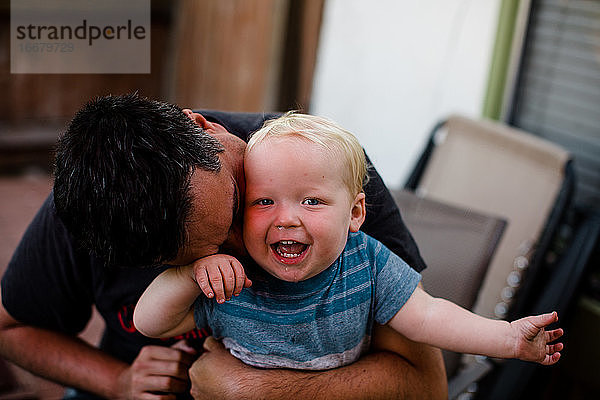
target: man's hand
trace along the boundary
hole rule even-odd
[[[152,346],[143,347],[131,366],[123,371],[118,382],[119,386],[118,391],[122,399],[175,399],[177,394],[186,392],[189,388],[189,381],[188,370],[196,358],[196,351],[187,345],[183,340],[170,347]]]
[[[191,393],[195,400],[206,399],[228,399],[237,397],[235,393],[241,393],[242,387],[242,382],[240,378],[247,380],[251,380],[251,375],[255,369],[246,365],[231,355],[227,349],[219,342],[209,336],[204,343],[205,352],[197,359],[189,370],[189,375],[191,382]]]
[[[231,295],[238,296],[243,288],[250,287],[252,283],[247,277],[243,267],[239,261],[234,257],[222,254],[218,254],[197,259],[193,264],[193,270],[194,278],[200,288],[207,297],[215,299],[219,304],[231,299]]]

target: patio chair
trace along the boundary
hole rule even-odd
[[[531,309],[525,311],[530,314],[537,314],[556,309],[559,315],[561,326],[567,327],[564,339],[565,345],[565,357],[573,357],[569,354],[571,339],[575,335],[568,329],[575,314],[578,298],[578,294],[583,284],[583,279],[594,265],[592,259],[600,244],[600,211],[596,209],[584,209],[578,208],[573,212],[574,220],[568,223],[572,230],[571,238],[565,251],[552,268],[544,285],[544,289],[536,299]],[[533,363],[529,363],[518,360],[508,360],[497,368],[482,381],[480,385],[478,399],[495,400],[502,400],[506,399],[521,400],[536,398],[564,398],[556,394],[557,386],[563,386],[564,382],[552,384],[553,367],[543,367]],[[582,399],[589,395],[582,394]]]
[[[491,259],[500,240],[507,222],[501,218],[474,212],[417,196],[412,192],[404,190],[391,190],[391,194],[401,210],[402,218],[419,246],[420,251],[428,267],[422,272],[424,288],[433,295],[451,300],[462,307],[469,309],[474,305],[478,291]],[[454,375],[460,364],[460,354],[444,350],[443,354],[447,374]]]
[[[569,204],[574,184],[574,176],[569,153],[560,147],[533,135],[497,122],[477,120],[454,115],[435,127],[427,145],[404,187],[419,196],[478,213],[500,217],[507,221],[506,228],[481,280],[473,279],[471,283],[477,295],[470,309],[479,314],[490,318],[515,319],[532,309],[545,281],[538,277]],[[473,381],[477,380],[495,367],[489,360],[472,357],[463,357],[463,365],[457,372],[449,370],[450,399],[457,395]],[[429,265],[429,274],[438,275],[446,267],[443,260],[441,265]],[[424,276],[424,287],[436,296],[439,289],[429,287],[429,277]],[[467,244],[461,251],[472,251]],[[478,278],[480,271],[473,274]]]

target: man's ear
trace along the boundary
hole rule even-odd
[[[184,114],[185,114],[194,122],[200,127],[205,130],[208,131],[212,129],[214,129],[212,123],[206,120],[206,118],[202,115],[198,113],[196,113],[189,109],[183,109]]]
[[[350,225],[349,230],[352,232],[357,232],[360,228],[364,221],[366,216],[366,210],[365,195],[362,191],[356,195],[356,196],[352,204],[351,213]]]
[[[225,127],[215,122],[211,122],[206,119],[202,114],[196,113],[189,109],[183,109],[184,114],[186,115],[207,133],[212,135],[223,134],[230,134]]]

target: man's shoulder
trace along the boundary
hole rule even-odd
[[[43,265],[47,268],[63,269],[77,260],[78,264],[84,261],[93,265],[98,264],[102,268],[103,264],[76,243],[58,214],[54,202],[54,194],[52,190],[39,209],[23,235],[20,242],[15,251],[9,265],[16,264],[30,263]]]
[[[39,209],[30,227],[34,229],[39,228],[59,228],[58,230],[62,233],[66,235],[67,231],[58,215],[54,201],[54,193],[55,192],[51,191]]]

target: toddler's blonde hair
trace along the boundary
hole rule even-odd
[[[345,172],[342,177],[343,181],[352,196],[361,192],[367,180],[367,164],[364,150],[354,135],[329,119],[322,117],[298,113],[291,111],[278,118],[266,121],[261,129],[251,135],[245,152],[250,153],[256,145],[270,138],[279,138],[289,136],[296,136],[321,146],[330,153],[333,158],[342,160]]]

